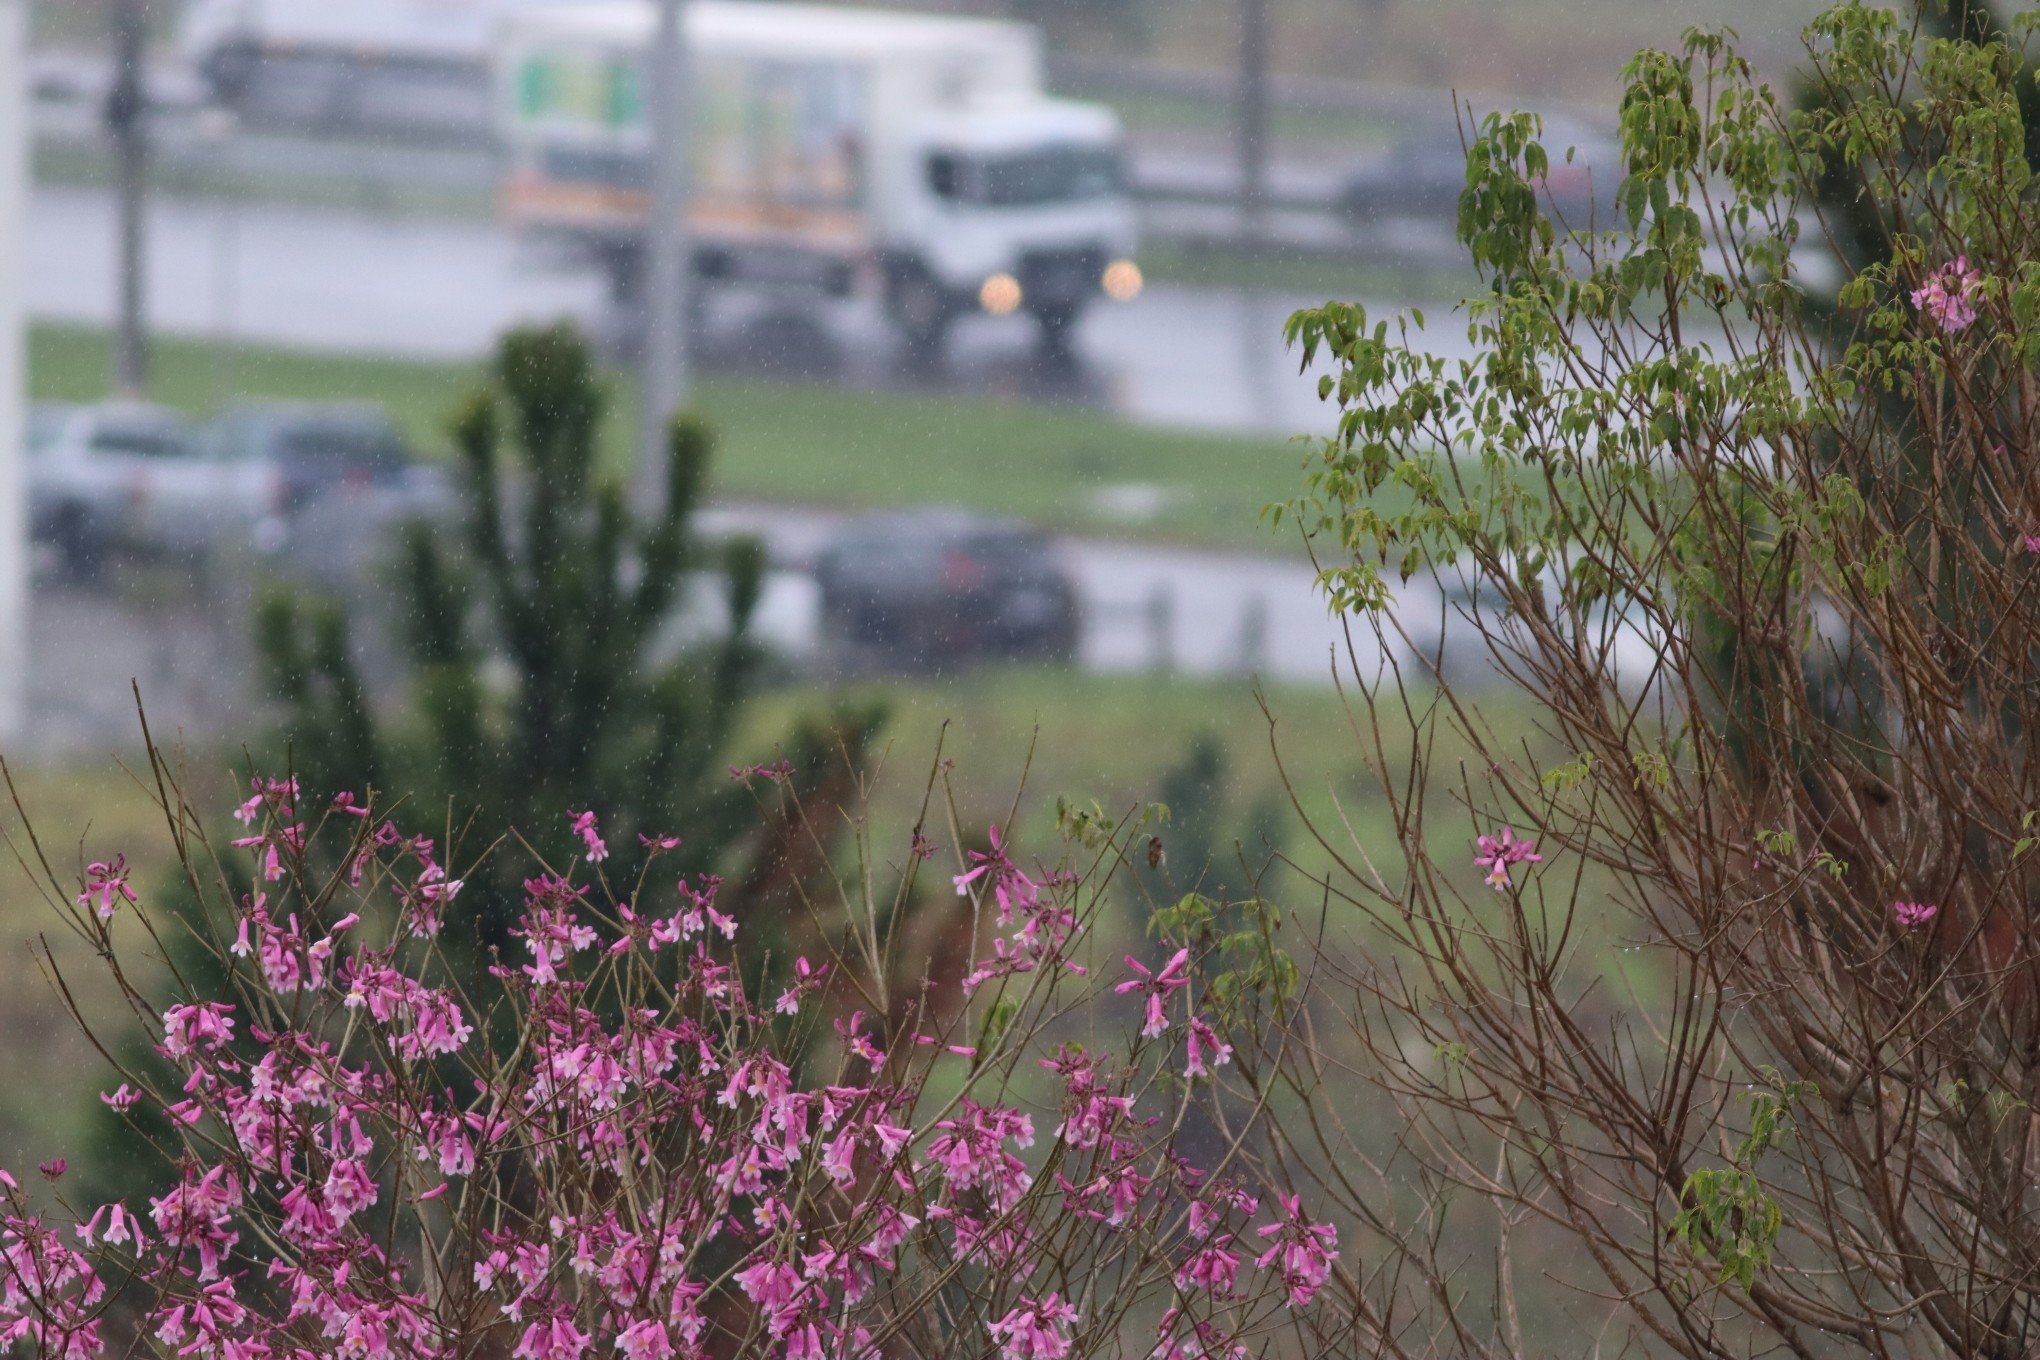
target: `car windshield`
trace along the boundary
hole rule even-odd
[[[151,459],[177,459],[191,456],[195,451],[191,442],[181,430],[169,425],[154,423],[111,423],[100,426],[91,433],[90,442],[93,452],[100,454]]]
[[[1010,154],[944,158],[957,168],[947,176],[935,175],[938,183],[947,178],[950,198],[992,207],[1023,207],[1090,200],[1112,194],[1121,188],[1121,170],[1118,152],[1110,146],[1069,144]]]
[[[1048,554],[1047,543],[1038,536],[1024,531],[1004,530],[989,530],[970,534],[961,539],[957,546],[974,559],[984,564],[1011,568],[1032,565],[1047,559]]]

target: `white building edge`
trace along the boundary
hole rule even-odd
[[[27,720],[27,594],[29,565],[23,450],[26,395],[24,264],[28,185],[27,0],[0,0],[0,742],[23,738]]]

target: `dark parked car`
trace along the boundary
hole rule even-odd
[[[234,463],[262,463],[274,468],[283,480],[286,512],[297,512],[319,496],[336,489],[388,491],[398,489],[417,475],[416,461],[399,430],[384,410],[369,404],[259,404],[231,408],[213,423],[207,435],[215,456]]]
[[[824,634],[840,661],[925,670],[988,657],[1028,657],[1067,661],[1075,656],[1080,614],[1074,586],[1046,535],[1019,523],[948,509],[927,509],[859,518],[844,527],[820,554],[816,566]]]

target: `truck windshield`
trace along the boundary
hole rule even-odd
[[[1062,145],[1015,153],[975,156],[938,153],[930,159],[930,186],[939,197],[994,207],[1035,206],[1095,199],[1117,193],[1121,186],[1121,169],[1117,149],[1104,146]]]

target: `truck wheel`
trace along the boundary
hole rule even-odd
[[[952,300],[940,284],[922,267],[908,266],[895,270],[889,280],[887,298],[888,310],[914,355],[921,358],[932,357],[940,352],[956,313]]]
[[[600,263],[606,279],[608,296],[612,305],[628,306],[640,302],[644,293],[646,270],[643,251],[633,246],[609,246],[600,251]]]
[[[1082,302],[1064,302],[1041,306],[1032,313],[1041,329],[1043,346],[1053,354],[1066,351],[1075,326],[1084,310]]]

